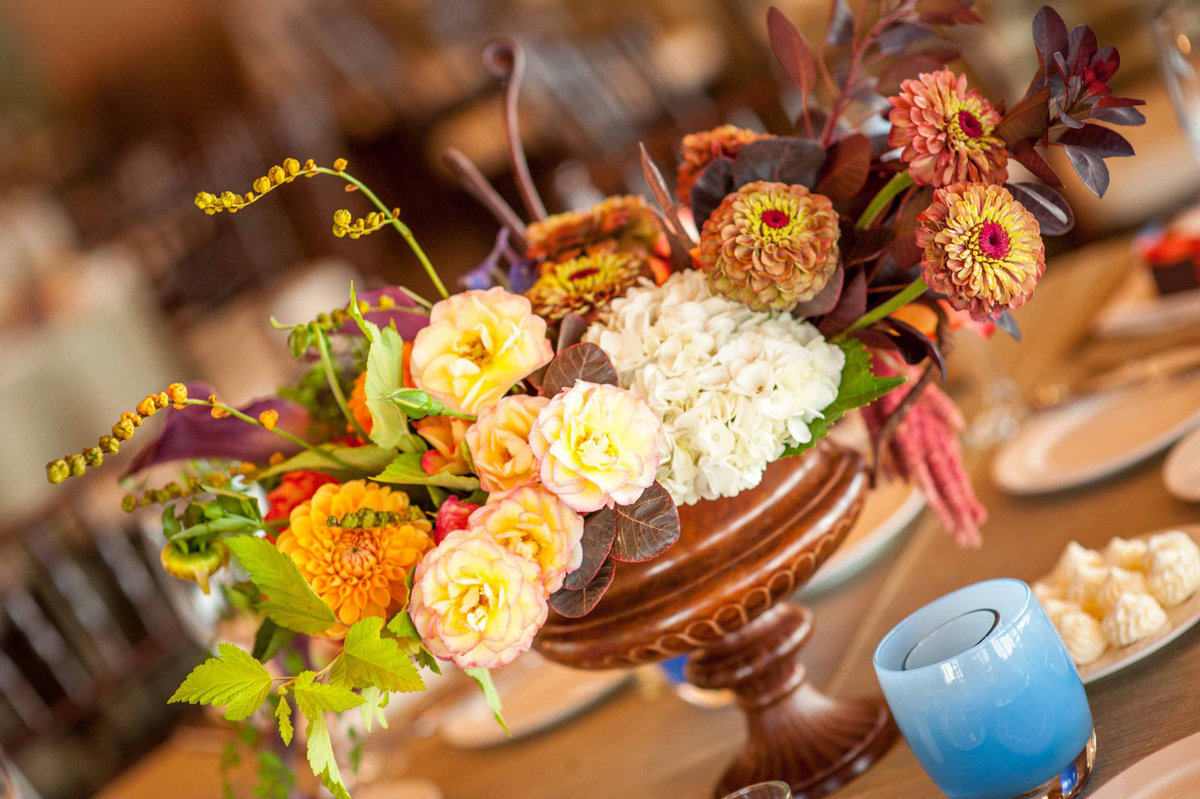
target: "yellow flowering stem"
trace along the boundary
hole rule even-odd
[[[291,442],[324,458],[335,464],[340,468],[360,475],[367,476],[362,470],[349,464],[326,450],[315,447],[296,436],[276,426],[271,432],[284,438]],[[215,408],[243,421],[266,430],[267,428],[258,420],[224,404],[189,398],[183,404]]]
[[[876,195],[862,214],[855,225],[856,229],[867,229],[872,225],[894,197],[912,186],[914,182],[906,170],[896,174],[891,179]]]
[[[328,383],[337,405],[360,439],[365,442],[369,442],[370,438],[350,409],[339,381],[337,375],[329,348],[328,337],[322,329],[316,329],[316,337],[317,345]]]
[[[844,338],[846,334],[866,327],[886,317],[896,310],[914,300],[926,291],[928,287],[923,278],[917,278],[904,289],[888,300],[872,309],[851,325],[836,338],[839,339]]]
[[[324,167],[316,167],[315,171],[341,178],[356,188],[387,217],[394,228],[400,233],[419,260],[433,284],[443,298],[447,298],[449,294],[431,263],[409,228],[392,214],[392,210],[387,207],[366,185],[348,173]]]

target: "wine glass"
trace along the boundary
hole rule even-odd
[[[1200,0],[1170,0],[1154,13],[1152,28],[1156,43],[1160,67],[1177,115],[1194,153],[1200,158]]]
[[[787,783],[780,781],[773,781],[752,784],[722,798],[724,799],[792,799],[792,793]]]

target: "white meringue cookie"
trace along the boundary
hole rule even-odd
[[[1183,549],[1161,549],[1154,552],[1146,582],[1149,593],[1164,607],[1172,607],[1182,603],[1200,588],[1200,553],[1193,553]]]
[[[1064,600],[1066,597],[1066,591],[1064,585],[1042,581],[1033,583],[1032,592],[1044,606],[1048,601],[1055,600]]]
[[[1139,539],[1129,540],[1118,537],[1114,537],[1105,548],[1103,554],[1103,559],[1106,565],[1112,566],[1131,571],[1141,571],[1146,568],[1145,559],[1149,546],[1147,542]]]
[[[1094,550],[1089,549],[1071,540],[1060,557],[1050,578],[1052,582],[1065,586],[1069,585],[1079,568],[1085,566],[1100,566],[1103,562],[1102,556]]]
[[[1078,665],[1084,665],[1098,659],[1108,647],[1108,642],[1099,622],[1093,617],[1079,610],[1062,613],[1056,623],[1056,628],[1074,662]]]
[[[1166,532],[1150,537],[1148,541],[1148,553],[1144,560],[1144,570],[1149,571],[1154,553],[1162,551],[1177,551],[1200,557],[1200,546],[1185,532],[1176,530]]]
[[[1077,567],[1067,589],[1066,598],[1070,601],[1078,603],[1083,610],[1091,615],[1098,616],[1102,615],[1098,601],[1098,597],[1100,590],[1111,571],[1111,567],[1101,566],[1082,565]]]
[[[1059,617],[1066,613],[1079,612],[1083,612],[1077,603],[1064,600],[1054,599],[1049,599],[1042,602],[1045,611],[1051,622],[1057,626]]]
[[[1127,646],[1145,638],[1158,629],[1168,621],[1165,612],[1152,595],[1127,593],[1120,596],[1112,609],[1104,618],[1101,624],[1102,631],[1109,642],[1116,646]]]
[[[1096,596],[1096,603],[1102,614],[1106,614],[1112,610],[1120,596],[1125,593],[1142,594],[1147,593],[1146,578],[1140,571],[1132,571],[1118,567],[1111,567],[1108,576],[1101,586]]]

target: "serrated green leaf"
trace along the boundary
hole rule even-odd
[[[387,629],[395,635],[401,638],[420,640],[420,635],[407,610],[402,609],[393,616],[387,625]]]
[[[478,478],[467,475],[455,475],[443,473],[427,475],[421,467],[421,453],[411,452],[401,454],[391,461],[384,470],[371,479],[380,482],[405,485],[432,485],[456,491],[471,491],[480,487]]]
[[[323,714],[318,713],[309,718],[306,730],[307,740],[307,756],[313,772],[320,780],[323,786],[337,799],[350,799],[338,767]]]
[[[384,468],[395,456],[395,450],[372,445],[357,447],[344,447],[325,445],[317,449],[329,452],[333,456],[366,474],[370,474]],[[256,474],[256,479],[260,480],[293,471],[313,470],[341,474],[351,474],[339,467],[336,463],[316,452],[306,450],[274,466]]]
[[[371,337],[372,342],[368,354],[364,389],[366,404],[372,418],[371,440],[376,444],[387,449],[413,450],[413,436],[409,430],[405,413],[391,398],[393,393],[403,388],[402,360],[403,356],[403,340],[397,331],[391,328],[380,329],[365,320],[359,324],[373,328]]]
[[[388,724],[384,711],[390,698],[388,693],[374,686],[362,689],[360,693],[365,703],[360,707],[365,730],[368,734],[373,730],[374,724],[378,723],[381,728],[388,729]]]
[[[297,703],[297,708],[301,714],[310,719],[324,712],[341,712],[361,705],[364,700],[348,688],[334,684],[315,682],[315,672],[305,670],[298,675],[290,690]]]
[[[436,659],[424,646],[420,646],[415,653],[415,657],[418,665],[431,671],[438,675],[442,674],[441,668]]]
[[[383,619],[379,617],[367,617],[355,623],[348,632],[344,641],[343,650],[331,671],[331,682],[353,688],[375,686],[386,691],[409,692],[423,690],[424,685],[416,668],[408,654],[402,650],[395,639],[382,636]]]
[[[247,653],[231,643],[219,643],[218,656],[207,660],[191,672],[169,701],[226,706],[225,718],[231,721],[238,721],[249,717],[262,705],[270,691],[271,677],[262,664]]]
[[[276,708],[276,717],[281,738],[284,744],[290,746],[294,734],[294,730],[291,718],[291,706],[285,695],[281,693],[278,704]]]
[[[296,634],[294,631],[281,627],[268,617],[262,623],[256,633],[252,652],[252,656],[265,663],[273,658],[281,651],[283,647],[289,644]]]
[[[255,585],[266,596],[260,609],[279,626],[302,633],[313,634],[326,631],[337,622],[333,612],[307,584],[294,562],[266,539],[250,536],[227,539],[226,543],[247,571]]]
[[[507,734],[511,736],[511,732],[503,718],[500,698],[492,680],[490,671],[484,668],[470,668],[463,671],[476,681],[481,689],[484,697],[494,714],[496,720]]]
[[[879,377],[871,370],[872,356],[860,340],[850,337],[835,343],[845,353],[845,362],[841,375],[838,394],[834,401],[822,411],[822,418],[813,420],[808,426],[812,436],[809,442],[785,449],[781,457],[799,454],[810,448],[828,433],[831,427],[850,410],[867,405],[905,382],[905,377]]]

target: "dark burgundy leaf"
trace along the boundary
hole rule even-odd
[[[768,10],[767,25],[770,43],[774,54],[791,81],[806,94],[810,94],[817,80],[817,69],[814,57],[802,34],[793,22],[779,9],[773,6]]]
[[[735,189],[733,178],[734,166],[732,159],[718,158],[706,167],[693,185],[690,196],[690,206],[693,213],[696,227],[700,229],[725,197]]]
[[[1102,158],[1090,149],[1071,146],[1064,146],[1064,150],[1077,174],[1086,186],[1098,197],[1103,197],[1109,185],[1109,171]]]
[[[1007,333],[1015,340],[1021,341],[1021,333],[1018,325],[1016,321],[1009,310],[1005,309],[1002,313],[993,320],[994,324],[1000,329]]]
[[[1018,144],[1010,148],[1010,155],[1038,178],[1049,185],[1057,188],[1063,186],[1062,182],[1050,166],[1031,143],[1027,141]]]
[[[843,247],[842,258],[844,265],[849,266],[876,258],[892,241],[896,235],[891,228],[873,228],[871,229],[849,231],[843,235],[841,242]]]
[[[562,391],[571,388],[579,380],[593,383],[618,384],[618,375],[611,361],[601,348],[593,343],[586,342],[577,344],[560,351],[557,357],[549,364],[540,390],[544,396],[553,397]]]
[[[580,315],[573,313],[569,313],[559,322],[559,334],[556,348],[556,352],[562,352],[580,342],[588,326],[588,322]]]
[[[1049,116],[1048,103],[1050,92],[1048,88],[1043,87],[1023,98],[1009,111],[993,133],[1011,146],[1019,142],[1040,139],[1049,127]]]
[[[886,247],[895,268],[901,271],[907,270],[920,262],[923,256],[923,250],[915,244],[915,236],[918,217],[930,205],[933,195],[932,187],[923,187],[910,193],[901,205],[891,226],[895,234],[895,239]]]
[[[1139,126],[1145,123],[1146,119],[1144,115],[1134,107],[1099,107],[1091,112],[1090,118],[1116,125],[1131,126]]]
[[[1088,150],[1101,158],[1129,156],[1135,155],[1133,149],[1126,139],[1114,130],[1093,124],[1087,124],[1077,130],[1068,130],[1059,135],[1056,142],[1060,144]]]
[[[820,178],[814,190],[816,193],[825,195],[835,202],[855,197],[862,189],[868,178],[871,159],[871,144],[868,138],[860,134],[853,134],[835,143],[822,169]]]
[[[895,351],[897,348],[893,337],[876,329],[866,328],[851,332],[850,336],[859,340],[869,348],[877,350],[888,350]]]
[[[901,84],[904,80],[917,77],[920,73],[937,72],[943,68],[942,61],[932,56],[920,53],[916,53],[894,61],[879,74],[876,91],[884,95],[894,95],[899,92]]]
[[[694,245],[680,221],[671,193],[666,184],[661,172],[651,159],[643,143],[639,143],[641,162],[644,176],[662,212],[663,220],[668,231],[674,237],[686,240],[689,247]]]
[[[733,184],[738,187],[757,181],[766,181],[813,187],[826,158],[825,150],[816,142],[810,139],[792,136],[764,139],[747,144],[740,149],[733,163]]]
[[[927,38],[940,38],[938,33],[926,25],[914,23],[900,23],[890,27],[878,37],[878,45],[882,53],[895,56],[903,54],[912,44]]]
[[[611,508],[602,508],[601,510],[588,514],[585,518],[582,540],[583,558],[580,566],[566,576],[562,587],[571,590],[582,590],[593,580],[611,553],[616,533],[616,514]]]
[[[629,506],[614,506],[616,518],[616,531],[611,553],[616,560],[624,562],[642,562],[658,556],[678,540],[680,533],[680,524],[678,511],[668,492],[656,482],[644,490],[640,498]]]
[[[579,618],[591,611],[599,601],[610,586],[615,575],[616,561],[610,557],[602,565],[590,583],[582,589],[578,590],[561,589],[548,597],[548,605],[561,615],[568,618]]]
[[[1108,96],[1099,99],[1096,106],[1102,108],[1121,107],[1128,107],[1145,105],[1146,101],[1141,99],[1117,97]]]
[[[159,412],[167,417],[161,431],[136,456],[126,471],[127,476],[159,463],[186,459],[215,458],[264,463],[277,451],[289,455],[300,449],[276,434],[232,417],[217,419],[212,417],[210,408],[190,405],[180,409],[169,408]],[[302,438],[311,420],[308,411],[296,403],[280,398],[267,398],[254,401],[238,410],[254,418],[266,410],[274,409],[279,415],[277,427]],[[188,396],[196,398],[206,398],[216,392],[210,385],[200,382],[187,383]]]
[[[1038,183],[1006,183],[1006,187],[1015,198],[1030,211],[1037,220],[1043,235],[1059,236],[1067,233],[1074,227],[1074,216],[1070,206],[1062,195],[1053,189]]]
[[[1070,74],[1082,73],[1084,69],[1088,67],[1093,57],[1098,53],[1098,42],[1095,33],[1087,25],[1081,24],[1071,30],[1069,35],[1068,56],[1067,61]]]
[[[917,0],[915,9],[919,19],[924,22],[932,24],[977,24],[983,21],[979,14],[972,9],[973,0]]]
[[[851,44],[853,36],[853,16],[846,0],[835,0],[832,17],[830,19],[825,41],[829,46],[841,46]]]
[[[1068,32],[1065,22],[1055,9],[1044,5],[1037,13],[1033,22],[1033,37],[1044,74],[1052,61],[1053,53],[1060,51],[1066,51],[1068,47]]]
[[[799,303],[790,311],[794,317],[802,319],[821,316],[831,311],[836,305],[840,297],[844,281],[844,269],[840,264],[821,291],[813,299]]]
[[[867,294],[865,273],[862,267],[853,267],[848,269],[842,292],[837,305],[820,321],[819,330],[826,338],[830,338],[844,330],[861,317],[866,311]]]
[[[912,364],[917,364],[928,358],[939,367],[943,381],[946,376],[946,364],[938,345],[910,324],[894,318],[887,317],[881,322],[892,330],[891,336],[896,344],[896,348],[907,363]]]

